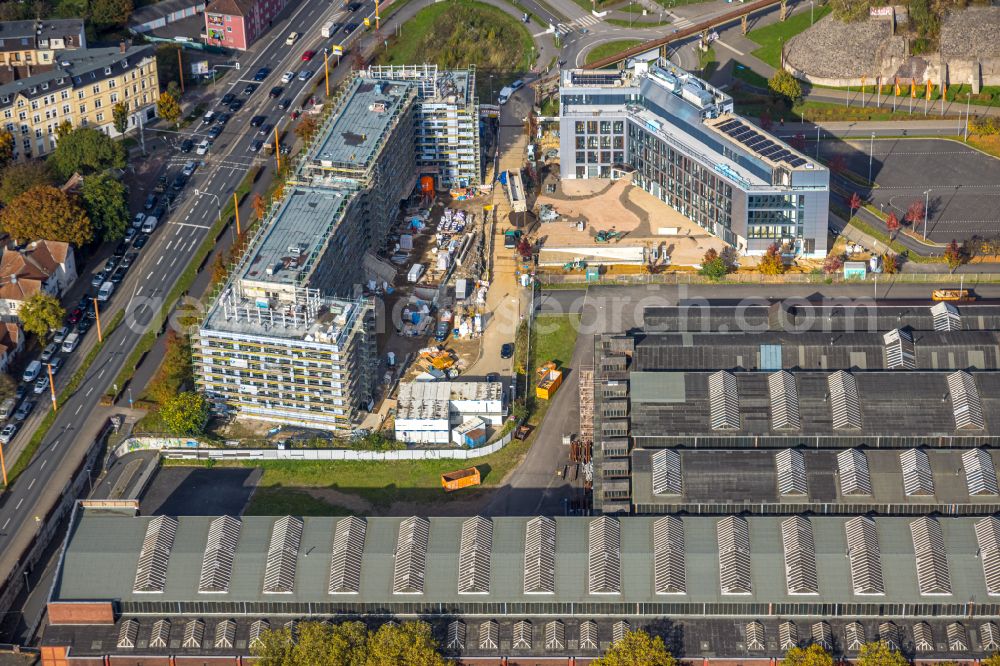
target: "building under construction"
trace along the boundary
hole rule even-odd
[[[437,65],[414,65],[372,66],[366,74],[373,79],[391,82],[408,82],[417,84],[418,97],[414,117],[414,135],[415,157],[420,172],[435,176],[440,187],[467,187],[482,183],[482,165],[479,136],[479,104],[475,86],[476,67],[471,65],[467,70],[439,71]]]

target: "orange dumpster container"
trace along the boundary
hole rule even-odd
[[[539,369],[539,378],[536,387],[536,397],[540,399],[548,400],[552,398],[562,382],[562,372],[556,368],[551,362]]]
[[[446,492],[449,492],[470,486],[479,485],[481,482],[481,476],[479,470],[475,467],[445,473],[441,475],[441,479],[442,485]]]

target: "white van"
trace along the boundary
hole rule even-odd
[[[299,36],[297,32],[292,32],[287,36],[285,44],[290,46],[294,44],[297,40]]]
[[[158,218],[154,216],[148,216],[145,220],[141,228],[141,231],[148,234],[155,230],[158,224]]]
[[[499,93],[498,102],[500,105],[504,105],[509,99],[514,92],[514,89],[508,86],[504,86]]]
[[[0,420],[5,420],[11,417],[13,414],[17,405],[17,400],[13,397],[9,397],[0,404]]]
[[[105,302],[109,300],[115,288],[114,283],[107,281],[102,284],[97,295],[97,300],[100,302]]]
[[[41,370],[42,366],[41,362],[37,360],[33,360],[24,371],[22,377],[22,381],[27,382],[32,382],[37,378]],[[65,347],[65,342],[63,346]]]
[[[64,341],[61,348],[64,353],[72,353],[76,348],[79,342],[80,334],[74,331],[74,332],[68,335]]]

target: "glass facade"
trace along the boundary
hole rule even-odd
[[[611,166],[615,164],[623,164],[625,157],[625,142],[624,119],[609,120],[576,121],[574,125],[575,133],[574,139],[575,143],[576,173],[577,178],[597,177],[606,178],[611,177]]]
[[[732,211],[733,189],[723,178],[693,159],[681,153],[634,123],[628,123],[628,153],[629,163],[636,168],[635,184],[655,195],[676,210],[704,228],[716,232],[717,225],[729,231],[732,226]]]
[[[803,229],[805,197],[801,195],[789,194],[769,194],[765,195],[752,195],[748,197],[748,219],[747,234],[749,239],[765,239],[774,241],[789,240],[803,237]]]

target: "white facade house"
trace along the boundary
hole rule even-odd
[[[72,246],[64,242],[43,240],[34,242],[21,251],[11,250],[4,250],[0,262],[0,315],[16,316],[21,306],[26,300],[39,291],[60,297],[74,284],[77,278],[77,272]]]
[[[395,435],[397,440],[413,443],[447,445],[451,440],[451,429],[475,417],[482,419],[485,425],[495,427],[501,425],[506,415],[503,397],[503,385],[499,382],[434,382],[414,381],[401,384],[399,390],[395,423]]]

